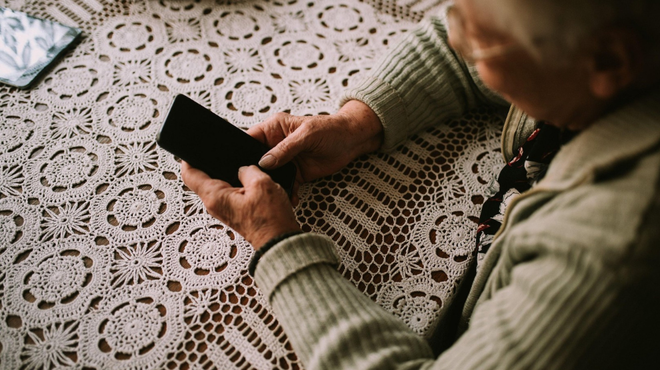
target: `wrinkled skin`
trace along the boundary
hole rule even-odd
[[[658,69],[643,63],[644,57],[639,38],[631,30],[612,28],[601,30],[584,42],[589,45],[570,57],[570,62],[559,65],[541,63],[522,47],[496,57],[476,61],[475,65],[484,83],[534,118],[545,120],[558,127],[579,130],[586,128],[609,110],[621,104],[626,98],[640,93],[658,83]],[[248,133],[272,148],[261,160],[260,165],[265,168],[276,168],[292,160],[299,170],[291,202],[297,203],[296,193],[300,184],[338,171],[356,157],[378,149],[382,142],[383,128],[377,115],[361,101],[349,101],[335,114],[327,116],[299,117],[279,113],[250,129]],[[245,187],[233,188],[221,181],[211,179],[204,173],[183,163],[182,178],[187,185],[200,196],[210,214],[224,222],[241,234],[257,249],[270,239],[284,233],[299,229],[291,205],[284,191],[267,176],[254,166],[241,170],[239,178]],[[478,10],[472,0],[456,0],[456,8],[463,19],[465,38],[480,48],[516,42],[511,36],[491,24],[488,15]]]

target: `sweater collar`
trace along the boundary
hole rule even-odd
[[[660,142],[660,90],[655,90],[596,121],[567,144],[563,146],[551,163],[547,173],[543,180],[539,182],[538,187],[550,190],[559,190],[571,187],[583,182],[593,181],[596,175],[613,167],[622,162],[640,155]]]

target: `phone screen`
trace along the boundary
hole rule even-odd
[[[32,17],[22,12],[0,7],[0,82],[19,87],[28,87],[50,63],[51,63],[71,44],[82,34],[80,29],[70,27],[51,21]]]
[[[238,169],[243,166],[256,165],[269,148],[240,129],[184,95],[177,95],[174,100],[156,140],[161,147],[184,160],[194,167],[203,171],[213,178],[225,181],[235,187],[242,187],[238,177]],[[274,170],[262,170],[271,176],[273,180],[281,185],[290,196],[292,190],[297,168],[292,163],[288,163],[283,166]]]

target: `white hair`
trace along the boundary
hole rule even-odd
[[[657,62],[660,57],[660,0],[471,0],[478,6],[488,13],[500,28],[506,30],[537,58],[544,60],[561,60],[573,54],[584,43],[587,38],[600,28],[611,26],[619,26],[631,29],[640,35],[648,54]]]

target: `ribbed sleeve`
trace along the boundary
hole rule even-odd
[[[306,369],[507,369],[587,369],[658,368],[654,350],[660,343],[660,322],[658,318],[660,275],[657,268],[660,258],[657,244],[660,239],[660,197],[658,189],[660,153],[642,159],[624,178],[611,179],[608,183],[588,184],[560,194],[539,192],[528,197],[511,216],[513,226],[502,235],[499,244],[505,246],[471,317],[468,330],[438,358],[434,358],[427,342],[359,291],[335,270],[337,260],[332,241],[324,236],[307,234],[286,239],[267,252],[257,267],[255,278],[258,286],[266,293],[277,317]]]
[[[325,237],[312,234],[304,234],[281,242],[265,254],[257,267],[255,276],[258,285],[270,299],[272,307],[306,369],[387,369],[396,364],[403,364],[417,369],[423,362],[433,359],[432,351],[425,340],[408,329],[403,322],[387,312],[359,291],[336,271],[334,264],[336,260],[331,241]]]
[[[384,140],[381,150],[388,151],[393,149],[403,142],[407,137],[429,126],[459,115],[483,102],[507,104],[494,93],[486,88],[476,76],[476,71],[466,66],[464,62],[453,53],[446,40],[446,32],[442,23],[437,17],[426,21],[416,30],[411,32],[392,48],[388,55],[379,61],[367,77],[355,87],[344,92],[340,100],[340,106],[350,100],[359,100],[370,106],[379,117],[384,128]]]
[[[486,258],[493,259],[477,275],[468,302],[477,302],[464,318],[469,318],[469,327],[455,343],[435,359],[427,342],[355,288],[335,270],[338,259],[331,240],[320,235],[302,234],[282,241],[265,253],[255,272],[256,283],[267,296],[278,319],[306,369],[509,369],[660,369],[656,353],[660,345],[660,268],[660,149],[660,115],[657,94],[647,100],[634,104],[589,127],[563,148],[555,158],[543,182],[510,204],[502,231]],[[343,99],[361,99],[380,116],[386,132],[384,149],[392,149],[408,135],[444,117],[460,113],[488,95],[469,76],[469,70],[454,57],[444,41],[444,32],[438,20],[430,22],[393,49],[393,55],[383,60],[370,77],[345,95]]]
[[[622,316],[613,302],[621,298],[622,290],[614,274],[603,274],[601,261],[593,256],[576,252],[566,256],[546,256],[515,268],[509,286],[499,290],[488,300],[478,306],[471,321],[469,330],[448,350],[437,361],[443,364],[437,368],[448,369],[575,369],[589,347],[596,345],[603,330],[614,324],[613,317],[629,321],[634,318]]]
[[[512,269],[511,282],[477,307],[468,331],[450,348],[435,360],[427,342],[407,328],[402,322],[365,296],[339,274],[330,263],[317,261],[301,269],[300,254],[291,255],[295,249],[313,249],[317,246],[327,247],[316,235],[284,242],[268,253],[282,253],[278,258],[281,271],[296,271],[289,275],[275,274],[265,275],[265,269],[257,269],[257,284],[270,288],[270,302],[294,349],[307,370],[320,369],[544,369],[615,368],[629,362],[620,354],[647,340],[642,327],[647,324],[658,326],[654,318],[657,305],[643,306],[649,299],[640,294],[639,286],[632,285],[629,276],[610,273],[597,256],[577,250],[563,254],[548,254]],[[639,333],[642,337],[629,337],[630,332]],[[620,343],[620,338],[627,338],[627,343]],[[262,260],[260,265],[265,267],[267,262]],[[659,303],[657,297],[649,300]]]
[[[315,234],[300,234],[295,236],[287,238],[274,246],[261,258],[255,270],[255,275],[260,277],[260,288],[263,294],[269,297],[278,284],[291,275],[310,266],[317,264],[327,264],[331,266],[337,266],[338,262],[338,258],[334,249],[334,243],[329,238]]]

